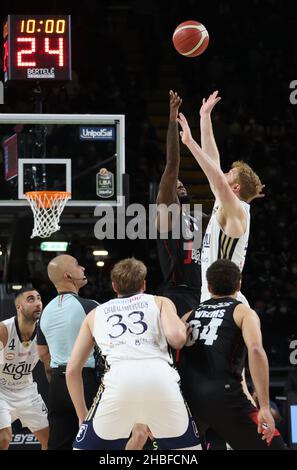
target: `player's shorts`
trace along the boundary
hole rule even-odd
[[[122,361],[112,364],[111,368],[105,375],[93,405],[85,421],[81,427],[74,443],[74,448],[84,450],[119,450],[124,449],[135,423],[142,423],[148,426],[158,443],[158,449],[173,449],[200,448],[200,443],[195,425],[190,418],[179,387],[179,373],[165,361],[160,359]]]
[[[38,392],[36,383],[33,383],[23,389],[17,390],[7,390],[2,388],[0,391],[0,429],[8,427],[17,419],[19,419],[24,427],[28,427],[33,432],[38,431],[47,427],[48,427],[47,410],[46,406],[41,396]]]
[[[210,380],[206,379],[200,375],[196,374],[192,372],[184,376],[184,381],[183,392],[195,420],[196,420],[199,432],[203,433],[209,428],[213,429],[219,437],[229,444],[233,450],[285,450],[285,445],[277,429],[275,431],[274,436],[269,447],[257,430],[258,424],[257,418],[258,411],[247,398],[243,391],[241,383],[233,379],[221,381]]]

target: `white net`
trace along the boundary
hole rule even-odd
[[[50,237],[52,234],[60,229],[59,223],[61,214],[67,201],[70,199],[71,194],[67,192],[57,191],[36,191],[32,192],[27,192],[25,195],[32,209],[34,217],[34,227],[32,233],[31,238],[38,236],[42,238]]]

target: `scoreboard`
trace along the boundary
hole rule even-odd
[[[4,47],[4,58],[3,62],[4,76],[4,82],[15,80],[46,80],[53,81],[58,80],[62,81],[71,80],[71,20],[69,15],[8,15],[4,25],[3,35]]]

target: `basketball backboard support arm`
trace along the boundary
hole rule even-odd
[[[95,198],[91,200],[72,199],[66,205],[74,207],[93,207],[100,205],[122,206],[124,193],[123,182],[123,175],[125,172],[125,115],[93,114],[82,114],[84,115],[75,114],[0,114],[0,126],[8,124],[19,125],[66,125],[87,126],[91,128],[93,126],[112,126],[116,129],[115,143],[115,157],[117,161],[116,166],[116,179],[115,198],[112,200],[99,200]],[[28,206],[27,199],[7,199],[5,200],[0,200],[0,207],[9,207]],[[19,197],[23,197],[23,181],[19,181],[18,187]],[[20,159],[19,166],[21,173],[18,180],[22,177],[22,167],[24,160]],[[29,164],[37,161],[39,159],[25,159],[27,163]],[[66,178],[69,184],[69,166],[66,165],[67,174]],[[46,163],[46,158],[40,161],[41,164]],[[55,159],[53,155],[50,163],[53,163]],[[64,157],[71,157],[71,155],[64,154]],[[60,162],[64,159],[59,158]],[[99,160],[98,165],[101,165]]]

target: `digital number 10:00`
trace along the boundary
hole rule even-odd
[[[43,22],[44,21],[39,21],[38,23],[43,25],[44,28],[42,32],[44,32],[48,34],[54,33],[59,34],[63,34],[65,31],[66,22],[64,19],[56,20],[52,19],[48,19]],[[21,23],[21,32],[23,33],[27,33],[31,34],[37,32],[41,32],[41,31],[40,27],[36,28],[36,20],[34,19],[31,19],[27,20],[22,20]]]

